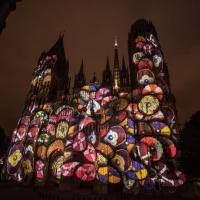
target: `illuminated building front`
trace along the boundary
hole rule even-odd
[[[124,57],[120,68],[118,56],[117,41],[115,41],[113,74],[110,68],[109,59],[107,59],[106,67],[103,72],[102,83],[97,82],[95,74],[90,84],[86,83],[83,60],[79,72],[75,77],[73,91],[70,95],[70,83],[68,75],[69,63],[65,56],[62,37],[60,37],[54,46],[47,52],[41,55],[37,67],[34,71],[34,76],[23,112],[13,133],[5,167],[5,177],[19,182],[33,180],[38,184],[47,184],[53,182],[70,185],[74,180],[89,185],[99,185],[108,188],[112,185],[122,187],[124,191],[133,191],[139,188],[150,190],[161,188],[177,188],[185,182],[185,176],[175,166],[179,130],[176,124],[176,113],[175,102],[169,86],[169,76],[155,28],[149,21],[139,20],[132,25],[129,35],[128,45],[129,49],[129,71],[125,64]]]

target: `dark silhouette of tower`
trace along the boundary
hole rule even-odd
[[[106,67],[104,71],[103,70],[102,80],[102,84],[103,86],[111,88],[112,86],[112,80],[113,82],[112,77],[112,73],[110,68],[109,57],[107,57]]]
[[[73,91],[74,93],[78,93],[80,91],[81,87],[85,85],[86,83],[86,79],[84,71],[84,65],[83,60],[82,60],[79,72],[75,75],[74,80],[74,84]]]
[[[52,71],[52,83],[50,86],[49,99],[51,100],[55,100],[59,99],[62,95],[65,95],[69,93],[70,82],[68,74],[69,74],[69,60],[65,58],[67,57],[65,55],[64,44],[63,39],[64,35],[63,35],[59,37],[59,38],[52,48],[49,50],[47,54],[50,55],[57,55],[57,61],[55,64],[55,66]],[[56,98],[52,95],[55,93],[56,93]]]
[[[123,55],[122,62],[121,77],[120,76],[121,80],[120,83],[121,81],[121,86],[123,90],[128,90],[129,88],[129,76],[128,67],[126,67],[124,56]]]
[[[37,66],[34,70],[33,74],[33,78],[31,83],[31,87],[27,95],[26,103],[25,104],[24,111],[29,111],[33,109],[43,107],[46,103],[58,101],[62,96],[69,93],[69,89],[70,83],[68,75],[69,71],[69,61],[66,59],[63,41],[63,35],[58,37],[58,39],[54,45],[46,53],[44,50],[39,58]]]

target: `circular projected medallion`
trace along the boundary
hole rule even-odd
[[[150,71],[152,70],[146,69],[141,69],[143,70],[139,70],[137,73],[137,80],[139,84],[143,86],[144,85],[150,84],[154,82],[155,80],[154,74]]]
[[[141,112],[147,115],[151,115],[155,113],[158,110],[159,106],[159,101],[155,96],[151,95],[147,95],[143,97],[142,98],[138,104],[138,107]]]
[[[137,52],[133,54],[133,62],[136,64],[140,63],[139,62],[142,58],[143,56],[144,58],[144,53],[142,52]]]

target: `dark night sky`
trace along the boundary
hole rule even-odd
[[[44,49],[48,49],[57,40],[59,33],[65,31],[65,39],[64,37],[66,55],[70,61],[70,76],[72,76],[78,71],[82,57],[84,60],[88,80],[96,70],[98,79],[101,79],[101,74],[106,62],[106,56],[109,56],[112,65],[114,37],[118,37],[120,59],[123,54],[127,60],[127,46],[128,32],[132,23],[139,18],[145,18],[151,20],[156,27],[163,50],[170,72],[172,89],[177,101],[177,106],[181,125],[193,113],[200,108],[200,91],[198,87],[200,86],[200,66],[199,62],[200,56],[200,0],[170,0],[166,1],[162,0],[70,0],[25,0],[17,4],[17,9],[8,16],[7,25],[0,37],[0,64],[1,68],[0,77],[0,125],[6,128],[8,134],[15,126],[22,110],[23,104],[30,85],[32,71],[40,54]]]

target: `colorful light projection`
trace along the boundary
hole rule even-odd
[[[123,183],[125,190],[131,191],[139,187],[147,189],[155,189],[155,186],[159,184],[160,188],[165,187],[171,187],[175,188],[181,185],[185,182],[185,178],[184,174],[174,168],[173,162],[176,157],[176,118],[173,106],[167,102],[166,95],[169,90],[165,81],[165,75],[163,69],[163,57],[158,43],[155,37],[151,34],[137,36],[133,42],[134,46],[133,62],[137,70],[137,88],[129,93],[121,91],[120,93],[114,96],[110,89],[102,87],[98,83],[84,86],[80,91],[80,96],[73,99],[71,105],[57,102],[48,106],[51,109],[40,108],[36,108],[21,118],[16,129],[13,133],[13,137],[7,160],[7,178],[19,181],[27,180],[27,177],[34,177],[37,183],[45,183],[46,179],[58,182],[72,177],[81,181],[88,182],[97,180],[103,184],[114,184]],[[49,70],[43,78],[42,84],[51,80],[49,76]],[[41,78],[43,61],[37,71],[38,79]],[[51,63],[52,59],[46,58],[48,63]]]
[[[8,157],[7,171],[10,177],[18,177],[17,174],[20,174],[20,179],[14,178],[20,182],[28,175],[35,174],[35,178],[37,182],[42,183],[50,176],[52,181],[58,182],[69,177],[73,177],[86,182],[95,180],[96,179],[104,184],[116,184],[122,182],[127,190],[134,190],[135,187],[153,188],[158,181],[164,187],[176,187],[182,184],[185,180],[184,175],[180,172],[170,168],[169,169],[164,159],[173,159],[176,155],[176,147],[174,142],[170,136],[173,134],[168,124],[163,121],[151,120],[152,115],[155,115],[161,107],[161,100],[164,96],[160,88],[156,92],[144,94],[138,102],[138,111],[144,117],[141,119],[136,117],[135,106],[131,101],[130,96],[112,96],[109,89],[93,86],[91,91],[89,86],[81,88],[93,99],[82,97],[81,99],[82,91],[79,99],[74,99],[75,107],[61,105],[51,113],[44,112],[40,110],[31,116],[31,121],[26,134],[25,139],[21,139],[20,143],[14,142],[10,150]],[[97,102],[98,108],[96,110],[96,104],[91,101]],[[106,102],[104,100],[109,97]]]

